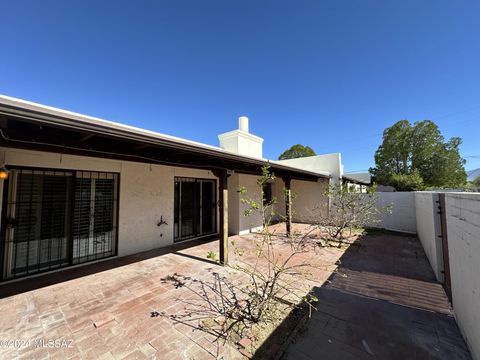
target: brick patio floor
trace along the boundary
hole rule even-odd
[[[190,242],[42,276],[0,286],[1,340],[58,339],[73,340],[69,348],[27,347],[0,348],[0,358],[107,359],[240,359],[244,357],[235,347],[216,343],[213,336],[171,319],[167,316],[152,317],[152,311],[167,315],[179,314],[185,307],[184,301],[195,296],[187,288],[176,286],[174,282],[165,281],[166,277],[176,274],[204,281],[210,281],[214,273],[225,274],[234,270],[222,267],[205,258],[209,251],[218,252],[218,240]],[[325,248],[299,256],[298,262],[311,262],[315,267],[311,279],[319,298],[318,308],[304,333],[287,350],[286,359],[469,359],[469,355],[454,321],[449,303],[441,286],[436,282],[418,240],[414,238],[389,234],[367,236],[348,249]],[[241,246],[250,247],[254,235],[231,237]],[[230,251],[231,264],[238,261]],[[265,347],[279,346],[266,341]],[[302,230],[304,225],[295,224],[295,229]]]
[[[234,347],[216,343],[213,336],[162,316],[152,317],[152,311],[168,315],[180,313],[185,306],[181,301],[193,296],[187,289],[176,287],[173,283],[164,281],[165,277],[175,274],[208,281],[214,272],[223,273],[233,270],[224,268],[208,260],[206,256],[209,251],[218,252],[218,240],[186,242],[165,248],[67,270],[0,286],[0,311],[2,315],[0,330],[3,340],[58,339],[73,340],[69,348],[56,348],[25,346],[19,349],[14,347],[0,348],[0,358],[111,359],[209,359],[217,358],[236,359],[244,358]],[[314,274],[315,284],[321,284],[330,276],[336,262],[344,250],[329,248],[304,256],[298,260],[312,262],[317,266]],[[241,246],[249,247],[253,235],[231,237]],[[235,261],[235,255],[230,252],[231,263]]]
[[[461,359],[472,359],[455,321],[450,304],[442,286],[436,280],[420,243],[416,237],[389,234],[367,235],[358,241],[359,246],[351,246],[340,259],[340,266],[325,285],[317,287],[315,291],[319,299],[318,308],[303,334],[299,335],[297,341],[289,347],[284,359],[314,360],[381,359],[442,359],[446,360]]]

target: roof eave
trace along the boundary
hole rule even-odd
[[[97,119],[96,123],[77,119],[66,112],[62,115],[48,111],[48,108],[37,109],[27,108],[11,103],[0,102],[0,114],[15,116],[43,124],[47,124],[53,126],[68,128],[100,135],[107,135],[123,139],[137,141],[152,145],[162,146],[190,151],[194,151],[199,153],[225,159],[242,162],[254,165],[269,165],[274,169],[321,178],[329,178],[329,176],[271,162],[267,160],[253,158],[225,151],[206,145],[194,143],[187,140],[163,137],[162,135],[147,131],[149,133],[141,133],[136,131],[132,131],[133,127],[115,127],[109,121],[105,121],[105,124],[99,123],[102,119]],[[81,114],[75,114],[77,118]]]

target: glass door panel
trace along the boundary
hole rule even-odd
[[[32,274],[74,264],[98,259],[114,255],[116,251],[117,216],[118,206],[117,192],[118,182],[118,174],[101,172],[12,169],[10,177],[6,183],[8,191],[5,224],[6,231],[3,244],[3,258],[2,279],[8,279]]]
[[[111,256],[114,252],[114,246],[116,222],[116,191],[117,175],[108,173],[79,172],[75,184],[75,201],[73,227],[73,263],[83,262]]]
[[[179,241],[211,234],[216,232],[216,184],[215,180],[211,180],[190,178],[183,178],[175,177],[174,198],[174,240]]]
[[[216,184],[212,181],[202,181],[201,184],[201,205],[202,234],[206,234],[215,232],[215,222],[216,218],[215,213],[215,190],[214,185]]]
[[[22,276],[59,267],[68,263],[68,244],[72,178],[72,173],[68,172],[25,170],[18,170],[14,169],[11,173],[7,209],[4,273],[6,278]]]
[[[181,185],[181,201],[180,205],[181,227],[180,226],[181,231],[180,236],[183,238],[195,236],[196,230],[196,215],[197,211],[196,202],[196,182],[184,181]]]

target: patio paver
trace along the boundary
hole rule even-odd
[[[195,241],[102,262],[0,286],[0,310],[2,314],[0,329],[2,340],[62,339],[73,342],[66,348],[25,346],[0,348],[0,358],[73,359],[240,359],[245,357],[234,347],[215,342],[213,336],[173,320],[167,316],[180,313],[185,307],[185,302],[194,296],[191,291],[170,281],[165,281],[165,277],[177,274],[195,279],[210,280],[214,273],[225,274],[232,271],[206,259],[208,251],[218,252],[218,240]],[[312,263],[315,267],[310,280],[319,298],[318,308],[304,333],[288,349],[285,357],[291,359],[471,359],[452,316],[452,310],[440,284],[436,283],[420,244],[416,238],[388,234],[368,236],[348,249],[324,248],[300,256],[298,261]],[[254,235],[233,237],[237,243],[248,247]],[[267,340],[264,346],[269,347],[279,346]],[[230,259],[235,262],[235,255],[231,251]],[[305,226],[295,224],[297,230]]]
[[[191,292],[163,279],[174,274],[210,281],[214,272],[224,274],[230,270],[208,260],[206,256],[209,251],[218,252],[218,240],[185,243],[63,271],[0,286],[0,311],[2,315],[0,330],[3,339],[27,341],[36,339],[49,340],[61,339],[72,342],[68,348],[59,348],[28,346],[0,348],[0,358],[27,358],[137,359],[212,359],[222,357],[226,359],[240,359],[244,357],[235,347],[214,342],[214,337],[185,325],[171,320],[168,315],[179,314],[185,307],[184,300],[194,296]],[[324,281],[331,275],[331,269],[344,251],[337,249],[325,249],[315,255],[316,268],[315,283]],[[253,233],[245,236],[233,237],[239,245],[250,246]],[[235,254],[231,253],[230,257],[234,262]],[[156,312],[166,316],[154,316]]]
[[[360,246],[351,246],[341,258],[338,270],[324,286],[317,287],[315,291],[319,299],[318,308],[304,333],[298,336],[297,340],[289,348],[283,359],[321,360],[368,359],[471,359],[469,352],[456,324],[449,301],[441,285],[437,283],[419,241],[415,237],[390,234],[368,236],[360,240]]]

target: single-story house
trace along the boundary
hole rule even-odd
[[[260,197],[256,182],[263,166],[269,164],[276,177],[265,193],[278,199],[277,212],[294,221],[308,221],[313,208],[328,212],[328,201],[323,194],[332,177],[328,170],[312,169],[262,158],[262,139],[248,132],[248,118],[240,117],[239,129],[219,135],[220,145],[216,147],[5,96],[0,96],[0,193],[1,200],[0,277],[1,282],[118,256],[122,256],[170,245],[176,242],[215,236],[220,239],[220,261],[227,262],[227,236],[233,234],[241,234],[258,228],[262,223],[259,216],[245,217],[241,196]],[[293,192],[299,194],[292,206],[285,199]],[[239,193],[239,187],[247,188],[246,196]]]

